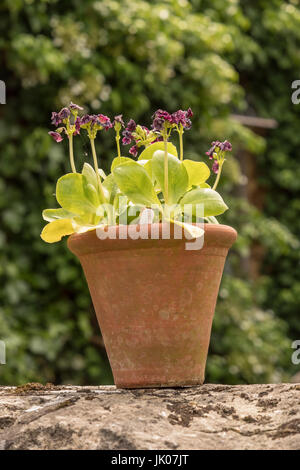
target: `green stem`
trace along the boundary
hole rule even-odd
[[[94,138],[90,138],[91,145],[93,158],[95,171],[96,173],[98,184],[99,189],[101,198],[104,203],[106,200],[101,181],[97,159],[96,151],[95,147]]]
[[[115,139],[116,139],[117,148],[118,154],[118,156],[121,162],[121,156],[120,145],[119,140],[120,142],[120,137],[119,132],[118,132]]]
[[[68,136],[69,140],[69,150],[70,162],[73,174],[74,173],[76,173],[76,169],[74,160],[73,145],[73,135],[71,132]]]
[[[166,133],[164,133],[164,192],[165,204],[168,204],[168,157],[167,138]]]
[[[180,127],[180,128],[178,132],[179,132],[179,136],[180,152],[180,159],[182,162],[183,158],[183,128],[182,123]]]
[[[216,179],[214,184],[212,188],[214,190],[216,190],[217,187],[219,182],[222,170],[222,167],[224,162],[222,161],[223,162],[219,162],[219,167]]]

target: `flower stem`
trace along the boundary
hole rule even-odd
[[[222,170],[222,168],[224,161],[220,161],[219,164],[219,166],[217,176],[214,184],[212,188],[214,190],[216,190],[217,187],[219,182]]]
[[[93,158],[95,171],[96,173],[98,183],[101,199],[104,203],[106,200],[104,193],[103,188],[101,181],[97,159],[96,151],[95,147],[94,138],[90,138],[91,145]]]
[[[73,135],[71,132],[68,136],[69,140],[69,152],[71,168],[73,173],[76,173],[76,169],[74,160],[73,145]]]
[[[116,137],[115,136],[117,146],[118,156],[121,162],[121,158],[120,143],[120,136],[119,132],[117,132]]]
[[[183,127],[181,123],[180,128],[178,132],[179,132],[179,136],[180,152],[180,159],[182,162],[183,158]]]
[[[164,194],[165,204],[168,204],[168,157],[167,138],[166,134],[165,132],[163,137],[164,139]]]

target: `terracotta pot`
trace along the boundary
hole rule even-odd
[[[185,249],[186,239],[174,239],[174,233],[170,239],[161,239],[162,224],[157,224],[160,239],[112,239],[100,240],[95,231],[70,236],[68,242],[69,249],[79,258],[87,280],[111,366],[116,386],[120,388],[166,387],[199,385],[203,383],[214,311],[225,260],[229,249],[236,239],[237,233],[233,228],[223,225],[205,224],[204,246],[201,250],[189,251]],[[150,234],[151,225],[141,225],[141,230]],[[116,236],[120,237],[120,229],[116,226]],[[126,231],[127,227],[122,226],[122,230]]]

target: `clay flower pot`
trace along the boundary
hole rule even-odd
[[[79,258],[86,277],[112,369],[117,388],[171,387],[203,384],[213,317],[225,260],[229,249],[236,239],[237,233],[233,228],[223,225],[205,224],[204,246],[201,250],[189,251],[185,249],[186,239],[178,240],[171,233],[171,239],[112,239],[100,240],[95,231],[71,235],[68,241],[69,249]],[[141,225],[141,230],[150,232],[150,225]],[[121,227],[116,227],[118,237]],[[161,236],[161,223],[158,230]],[[122,226],[123,231],[129,228]]]

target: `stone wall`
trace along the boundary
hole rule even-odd
[[[0,449],[97,449],[130,450],[159,449],[165,450],[218,449],[300,449],[300,384],[293,384],[228,386],[209,384],[194,388],[172,389],[119,390],[112,386],[90,387],[62,386],[28,384],[21,387],[0,387]]]

